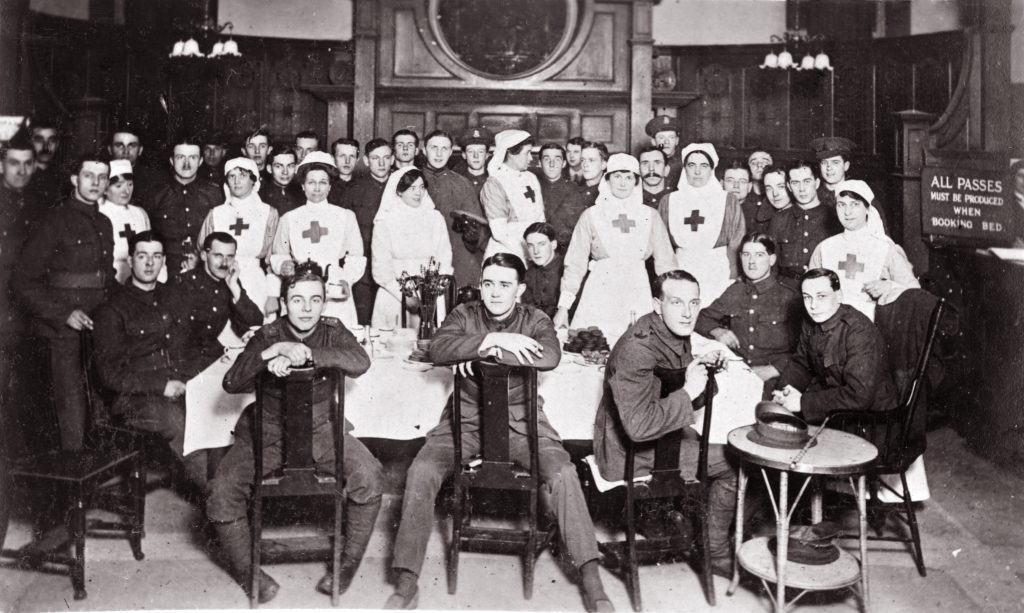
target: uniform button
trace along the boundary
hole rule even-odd
[[[750,332],[754,332],[754,327],[749,327],[749,330]]]
[[[777,321],[775,320],[773,320],[772,323],[772,325],[777,325]]]
[[[809,236],[808,232],[804,232],[804,236],[806,237]]]
[[[217,307],[212,307],[212,310],[213,312],[217,312]]]
[[[807,253],[808,251],[807,247],[806,249],[805,247],[803,250],[803,253]]]
[[[749,345],[749,350],[754,350],[755,348],[755,346],[753,345]]]
[[[757,293],[756,295],[755,293],[752,297],[752,299],[756,300],[758,297]]]
[[[194,320],[195,319],[193,315],[190,315],[190,320]]]
[[[804,218],[804,220],[809,220],[809,216],[807,215],[805,215]]]
[[[753,314],[755,313],[754,309],[749,309],[749,314]]]

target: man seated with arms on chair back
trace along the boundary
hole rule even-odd
[[[808,423],[820,424],[833,410],[868,410],[885,411],[895,408],[897,401],[895,386],[891,377],[884,341],[880,332],[869,318],[853,307],[842,303],[842,293],[839,276],[833,271],[815,267],[801,276],[801,289],[804,306],[811,321],[804,321],[795,354],[777,381],[773,399],[791,411],[800,413]]]
[[[493,357],[503,364],[523,365],[547,371],[557,367],[561,354],[552,321],[534,308],[516,303],[526,289],[522,282],[526,270],[521,260],[510,253],[497,253],[483,261],[480,285],[482,300],[461,304],[450,313],[430,343],[433,363],[453,366],[466,375],[462,393],[463,457],[469,457],[479,452],[480,398],[479,381],[472,376],[472,361]],[[418,581],[434,521],[434,502],[443,481],[455,471],[452,425],[452,401],[450,397],[438,426],[427,433],[426,442],[408,470],[400,526],[396,537],[392,567],[396,571],[397,586],[384,608],[414,608],[418,600]],[[594,529],[576,473],[568,455],[546,417],[540,411],[538,448],[547,508],[556,514],[563,547],[573,565],[580,569],[587,610],[612,610],[598,573],[598,552]],[[529,442],[523,380],[510,382],[509,399],[511,460],[529,465]]]
[[[157,281],[164,264],[163,239],[151,231],[147,230],[131,236],[128,241],[130,277],[108,300],[97,308],[94,319],[95,363],[102,384],[117,395],[112,408],[113,415],[121,418],[125,426],[159,435],[166,441],[178,460],[183,462],[189,479],[202,489],[206,480],[205,454],[198,452],[183,457],[185,413],[185,379],[176,371],[171,358],[171,337],[176,333],[170,310],[170,288]]]
[[[354,336],[338,319],[322,316],[325,297],[325,281],[317,263],[307,263],[296,266],[295,275],[282,281],[283,309],[287,315],[259,329],[223,379],[224,389],[230,393],[253,392],[261,373],[268,371],[278,377],[287,377],[293,369],[307,366],[340,368],[347,377],[358,377],[367,371],[371,361]],[[256,405],[250,405],[236,425],[234,444],[220,463],[208,489],[207,516],[214,526],[232,576],[247,592],[250,588],[251,536],[247,514],[254,478],[254,453],[249,411]],[[341,562],[339,592],[344,593],[351,584],[370,539],[380,507],[384,477],[382,465],[352,433],[352,424],[344,423],[344,487],[347,498],[344,529],[345,541]],[[319,471],[332,474],[335,466],[333,426],[329,412],[331,391],[328,383],[317,383],[313,393],[313,453]],[[284,420],[281,388],[269,386],[264,396],[263,415],[263,468],[266,474],[281,468]],[[262,570],[257,593],[259,602],[267,602],[277,594],[278,584]],[[324,594],[331,594],[332,576],[328,570],[315,587]]]
[[[639,155],[640,171],[642,180],[644,204],[657,209],[662,198],[676,189],[676,185],[667,185],[666,180],[666,173],[668,169],[665,162],[666,158],[664,152],[658,147],[652,145],[641,149]]]
[[[660,275],[655,282],[654,311],[638,319],[615,344],[606,366],[604,395],[595,421],[594,436],[595,457],[603,477],[608,480],[620,480],[624,474],[627,440],[638,442],[652,441],[678,429],[685,428],[680,453],[680,469],[685,479],[696,479],[699,447],[696,433],[689,427],[694,421],[694,403],[704,393],[708,378],[706,360],[697,360],[692,356],[690,339],[700,310],[700,290],[697,280],[684,270],[671,270]],[[730,545],[730,526],[735,517],[737,474],[725,457],[724,445],[710,444],[708,459],[709,492],[708,515],[711,553],[714,572],[728,577],[732,572],[732,549]],[[678,370],[685,369],[685,385],[664,398],[660,398],[661,381],[655,374],[655,368]],[[653,466],[654,451],[637,451],[635,458],[636,474],[648,473]]]
[[[540,150],[540,169],[538,175],[545,212],[545,220],[553,226],[557,233],[558,244],[563,254],[567,247],[576,224],[586,207],[583,202],[583,197],[577,185],[565,177],[564,170],[566,165],[564,149],[556,143],[545,143]]]
[[[700,311],[695,329],[701,335],[715,338],[744,358],[758,376],[767,383],[778,377],[785,368],[795,347],[803,315],[798,292],[779,283],[773,268],[776,261],[774,241],[765,234],[754,232],[743,237],[739,254],[742,274],[718,299]],[[767,390],[775,389],[769,383]]]
[[[234,333],[241,339],[251,327],[262,325],[264,317],[259,307],[249,298],[240,281],[240,272],[234,260],[237,247],[234,237],[224,232],[212,232],[205,237],[200,256],[202,264],[175,279],[172,283],[172,309],[178,340],[173,353],[177,368],[186,381],[203,371],[224,354],[224,348],[218,338],[229,322]]]

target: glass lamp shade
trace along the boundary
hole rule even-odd
[[[224,55],[241,56],[237,43],[232,39],[228,39],[230,40],[225,41],[223,45],[222,54]]]
[[[779,64],[779,58],[774,52],[770,52],[770,53],[766,55],[762,64],[759,68],[778,68]]]
[[[801,70],[814,70],[815,66],[815,58],[808,54],[802,58],[801,63],[798,69]]]
[[[817,55],[814,61],[814,65],[815,69],[832,71],[833,69],[830,64],[830,60],[828,56],[823,52]]]
[[[224,53],[224,43],[221,41],[217,41],[214,45],[211,51],[208,56],[211,57],[218,57]]]
[[[183,55],[185,45],[184,41],[178,40],[173,46],[172,53],[171,51],[170,57],[179,57]]]
[[[784,50],[778,57],[778,67],[784,69],[790,68],[794,65],[793,58],[791,54],[788,50]]]
[[[198,42],[193,38],[191,38],[185,42],[183,51],[183,55],[193,57],[203,57],[203,54],[200,52]]]

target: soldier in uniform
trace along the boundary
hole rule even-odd
[[[242,154],[256,163],[260,175],[270,176],[267,167],[270,155],[274,150],[272,143],[272,138],[268,130],[264,127],[260,127],[246,136],[242,149]]]
[[[770,153],[764,150],[756,149],[748,157],[747,162],[747,166],[750,171],[752,192],[758,196],[764,196],[763,184],[761,184],[765,168],[773,165],[773,159]]]
[[[0,146],[0,169],[2,173],[0,184],[0,429],[0,446],[5,443],[11,457],[17,457],[27,449],[36,449],[35,441],[27,441],[26,434],[37,429],[32,424],[32,411],[28,405],[38,387],[30,383],[42,369],[30,361],[36,354],[29,335],[29,322],[22,308],[12,298],[9,288],[9,283],[25,240],[33,224],[41,214],[40,208],[27,189],[35,169],[35,150],[26,131],[18,131],[7,144]]]
[[[815,165],[805,160],[798,160],[788,167],[786,172],[788,189],[796,205],[784,210],[775,212],[769,226],[768,234],[775,239],[778,250],[778,260],[779,272],[786,282],[792,285],[808,268],[808,263],[815,248],[823,240],[841,231],[834,209],[821,205],[817,191],[819,185]]]
[[[295,154],[296,159],[296,163],[300,163],[308,154],[315,151],[319,151],[319,146],[320,140],[318,134],[312,130],[304,130],[295,135],[293,147],[291,147]],[[282,149],[276,149],[278,152]]]
[[[567,165],[564,172],[567,179],[577,184],[582,182],[581,154],[583,144],[588,141],[580,136],[576,136],[569,139],[566,144],[565,149],[565,153]]]
[[[393,158],[391,145],[384,139],[376,138],[367,143],[364,148],[363,164],[369,168],[369,173],[355,178],[342,195],[341,206],[354,213],[357,221],[360,235],[363,242],[363,255],[368,259],[372,257],[371,248],[373,221],[377,213],[386,184],[392,170]],[[377,286],[373,281],[370,267],[366,267],[363,274],[351,287],[360,326],[370,324]]]
[[[779,283],[774,268],[776,260],[774,241],[765,234],[754,232],[743,237],[739,254],[742,276],[715,301],[701,310],[694,329],[701,335],[715,338],[744,358],[758,376],[767,383],[777,377],[785,368],[794,349],[803,315],[798,292]],[[774,389],[774,385],[768,384],[765,389]]]
[[[148,207],[150,199],[160,186],[168,181],[167,171],[157,171],[139,163],[139,159],[144,149],[137,131],[131,126],[125,125],[118,128],[112,133],[108,147],[108,151],[112,160],[125,160],[129,162],[132,169],[134,202],[144,210]]]
[[[263,324],[263,312],[249,297],[240,280],[240,272],[234,261],[237,245],[233,235],[222,232],[212,232],[205,237],[200,257],[203,264],[184,273],[172,281],[172,312],[177,333],[173,350],[176,369],[186,381],[203,371],[216,360],[224,355],[224,348],[218,338],[229,322],[233,332],[241,339],[251,328]]]
[[[557,367],[561,354],[552,321],[535,308],[516,303],[527,287],[522,282],[526,270],[521,260],[512,254],[499,253],[484,260],[481,275],[482,301],[461,304],[451,312],[433,338],[430,349],[432,361],[439,365],[451,365],[471,375],[472,361],[491,356],[505,364],[529,366],[541,370],[550,370]],[[443,480],[455,470],[450,398],[440,423],[427,434],[426,443],[417,455],[408,472],[402,506],[402,516],[395,542],[392,566],[397,575],[396,589],[383,608],[415,608],[418,598],[418,582],[434,520],[434,502]],[[567,452],[539,406],[539,469],[545,485],[547,507],[556,515],[563,547],[571,562],[580,572],[587,611],[612,609],[598,574],[599,555],[592,521],[574,468]],[[513,460],[522,461],[529,455],[522,382],[511,381],[509,388],[509,443]],[[463,453],[468,457],[478,452],[480,397],[476,380],[468,375],[462,393],[462,411]]]
[[[683,168],[683,162],[679,145],[681,125],[677,118],[664,115],[660,115],[651,119],[645,126],[645,132],[651,139],[652,144],[662,150],[666,159],[666,184],[675,188],[679,183]]]
[[[655,310],[639,318],[615,344],[606,366],[604,393],[596,418],[594,432],[595,455],[602,477],[611,480],[621,479],[625,471],[626,439],[639,442],[651,441],[671,432],[692,425],[694,407],[702,399],[708,379],[706,364],[692,356],[690,339],[700,310],[700,290],[697,280],[684,270],[671,270],[660,275],[655,284]],[[730,526],[735,516],[736,498],[736,472],[725,458],[724,445],[710,444],[708,458],[709,492],[708,515],[713,572],[726,576],[732,575],[732,556],[730,542]],[[680,468],[684,477],[695,479],[700,442],[694,437],[685,436],[680,449]],[[655,368],[679,370],[686,369],[684,387],[660,399],[660,382],[655,373]],[[636,454],[635,474],[640,475],[650,472],[655,454],[652,447]]]
[[[173,279],[186,269],[194,265],[195,243],[200,229],[207,215],[212,208],[223,202],[223,194],[220,187],[196,180],[201,157],[199,140],[184,135],[172,142],[169,161],[173,169],[173,177],[154,193],[148,208],[152,229],[164,238],[165,260],[169,278]]]
[[[488,149],[493,143],[493,134],[485,128],[479,127],[469,129],[463,134],[458,143],[462,150],[462,158],[455,165],[454,170],[469,180],[477,191],[478,196],[489,175],[487,171]]]
[[[581,154],[581,172],[579,184],[585,206],[589,208],[596,203],[599,193],[599,186],[606,170],[609,154],[606,146],[602,143],[586,141],[582,146]]]
[[[57,156],[61,143],[57,123],[46,119],[37,119],[31,122],[30,136],[35,152],[35,170],[28,188],[28,192],[36,202],[45,207],[55,206],[64,196],[69,195],[66,183],[66,175],[62,172]]]
[[[798,412],[811,424],[821,423],[831,412],[841,410],[864,410],[885,411],[896,407],[896,390],[889,371],[884,340],[871,320],[851,306],[842,303],[843,295],[838,275],[830,269],[814,268],[802,275],[800,283],[804,306],[810,319],[804,321],[795,354],[777,381],[774,400],[794,412]]]
[[[453,145],[452,137],[444,130],[434,130],[424,140],[424,162],[421,166],[428,192],[438,211],[444,219],[452,252],[452,264],[457,285],[475,284],[478,278],[480,264],[487,238],[479,229],[466,227],[459,228],[452,216],[455,211],[463,211],[482,219],[484,213],[481,207],[478,192],[467,178],[448,167]]]
[[[279,377],[286,377],[292,369],[311,363],[317,367],[338,367],[349,377],[358,377],[370,367],[370,360],[351,332],[335,318],[321,316],[325,295],[325,284],[316,264],[302,264],[284,284],[282,296],[286,315],[258,330],[224,378],[223,388],[231,393],[254,391],[258,375],[267,371]],[[221,462],[209,487],[207,514],[215,529],[231,573],[247,592],[250,588],[251,537],[247,516],[248,502],[254,480],[253,439],[247,414],[243,414],[235,428],[236,441]],[[381,464],[351,432],[352,424],[344,424],[344,490],[347,497],[344,532],[345,540],[341,562],[339,592],[344,593],[351,584],[370,539],[381,503],[384,476]],[[267,391],[263,408],[263,468],[268,473],[278,469],[282,462],[283,412],[280,387],[272,386]],[[335,465],[333,427],[328,410],[328,391],[314,390],[313,455],[317,458],[319,471],[332,473]],[[257,595],[261,604],[276,596],[279,584],[262,570]],[[317,584],[317,591],[331,594],[332,576],[328,571]]]
[[[414,130],[405,128],[397,131],[392,135],[390,146],[394,156],[394,165],[392,171],[408,166],[419,166],[418,161],[416,158],[420,143],[419,136]]]
[[[40,221],[27,240],[14,273],[13,286],[18,298],[31,315],[35,332],[46,340],[51,377],[62,449],[77,450],[82,448],[87,427],[87,399],[80,352],[80,331],[93,329],[92,312],[106,297],[115,284],[113,257],[113,232],[110,220],[98,211],[97,202],[107,186],[110,165],[97,155],[84,155],[78,161],[71,179],[75,193]]]
[[[852,152],[856,145],[852,140],[842,137],[820,137],[812,140],[811,145],[819,164],[820,176],[822,180],[818,190],[819,200],[830,208],[835,209],[838,192],[837,188],[840,183],[847,180]],[[879,205],[878,200],[871,201],[868,226],[872,232],[885,234],[887,225],[885,212]]]
[[[305,199],[300,188],[294,182],[295,171],[298,160],[295,150],[280,144],[274,146],[274,152],[270,157],[269,166],[271,181],[261,182],[257,192],[261,201],[275,209],[278,215],[282,215],[302,205]]]
[[[563,255],[567,248],[576,224],[586,207],[577,185],[565,177],[564,170],[566,166],[564,149],[556,143],[545,143],[540,150],[541,169],[539,175],[542,198],[544,204],[546,221],[555,229],[558,248]]]
[[[657,209],[663,197],[676,190],[676,185],[671,185],[666,182],[665,174],[667,170],[665,154],[661,149],[652,145],[641,150],[638,156],[642,182],[644,204],[653,208]]]
[[[204,136],[202,143],[202,163],[197,172],[197,177],[200,181],[210,183],[218,187],[223,184],[223,167],[228,147],[228,140],[225,134],[219,131],[214,131]]]
[[[521,303],[533,306],[553,318],[556,314],[560,293],[560,287],[564,264],[562,255],[558,252],[559,242],[555,228],[551,224],[544,222],[536,222],[528,227],[524,232],[529,260],[526,274],[524,280],[527,288],[522,297]]]
[[[111,412],[131,428],[160,435],[167,443],[178,460],[184,462],[187,476],[200,488],[206,484],[205,454],[197,451],[185,458],[183,454],[185,415],[184,395],[186,389],[185,378],[177,372],[171,356],[172,335],[176,334],[169,296],[171,288],[157,281],[164,264],[162,238],[148,230],[133,235],[128,242],[131,278],[95,311],[95,363],[101,381],[106,388],[117,394]]]
[[[339,138],[332,145],[331,150],[338,173],[338,177],[332,181],[331,190],[328,196],[328,202],[340,206],[346,189],[351,186],[358,161],[360,145],[358,140],[347,138]]]

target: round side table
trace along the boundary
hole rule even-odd
[[[868,609],[867,537],[866,512],[866,470],[877,457],[877,448],[862,437],[829,428],[823,429],[812,447],[796,462],[801,450],[775,448],[752,441],[747,436],[755,426],[745,426],[732,430],[728,436],[728,445],[741,461],[738,479],[736,523],[736,562],[728,594],[733,594],[738,584],[740,566],[761,579],[771,596],[768,581],[776,584],[773,602],[776,613],[783,613],[808,591],[831,590],[855,586],[859,581],[861,602],[865,613]],[[855,477],[860,531],[860,560],[843,549],[835,562],[818,566],[787,561],[788,539],[791,515],[811,481],[816,477],[849,478],[852,487]],[[743,506],[748,478],[747,469],[753,466],[759,468],[766,485],[776,518],[776,556],[770,554],[767,537],[759,537],[743,543]],[[789,476],[803,476],[803,481],[790,509],[789,500]],[[821,522],[822,515],[820,491],[815,489],[812,505],[812,521]],[[767,473],[769,469],[779,471],[778,497],[773,495]],[[802,590],[792,601],[786,602],[785,595],[786,586]],[[812,428],[812,437],[817,430]]]

